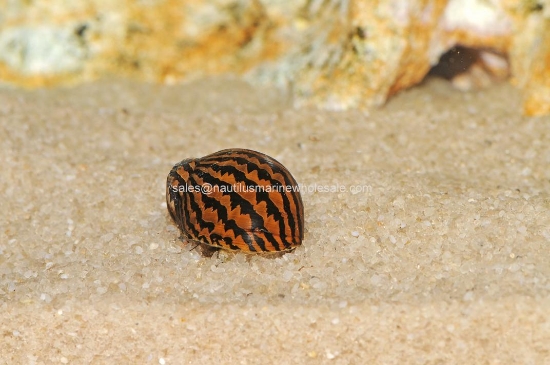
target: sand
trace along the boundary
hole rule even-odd
[[[220,364],[377,364],[541,364],[550,362],[550,169],[549,118],[522,118],[520,94],[508,84],[468,93],[457,92],[445,81],[433,80],[393,98],[384,108],[368,113],[359,111],[333,112],[292,108],[286,95],[276,90],[256,89],[233,78],[218,78],[169,87],[110,80],[68,89],[25,91],[4,88],[0,90],[0,153],[2,157],[0,215],[0,362],[7,364]],[[231,147],[251,148],[268,154],[282,162],[309,191],[302,192],[306,215],[306,236],[302,247],[277,259],[221,255],[206,258],[178,239],[179,235],[165,208],[165,178],[174,162]],[[336,184],[343,192],[321,191]]]

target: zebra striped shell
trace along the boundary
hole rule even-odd
[[[296,181],[285,167],[273,158],[255,151],[244,149],[227,149],[196,159],[186,159],[175,165],[167,176],[167,206],[171,216],[187,240],[212,247],[249,253],[289,251],[302,243],[304,226],[303,204]]]

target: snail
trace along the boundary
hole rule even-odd
[[[288,170],[280,163],[273,158],[257,151],[245,149],[225,149],[203,157],[186,159],[174,165],[167,177],[166,196],[168,212],[184,238],[201,246],[204,252],[220,250],[237,251],[249,254],[260,253],[289,252],[302,244],[304,228],[304,210],[298,184]]]

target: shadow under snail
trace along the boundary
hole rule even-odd
[[[280,163],[271,157],[256,151],[245,149],[225,149],[200,158],[185,159],[173,167],[167,178],[166,195],[168,211],[185,239],[200,245],[204,253],[220,249],[248,253],[270,253],[291,251],[302,243],[304,228],[304,216],[303,205],[298,185],[288,170]]]

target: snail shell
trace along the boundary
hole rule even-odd
[[[256,151],[244,149],[227,149],[199,158],[186,159],[175,165],[168,175],[166,196],[168,211],[185,238],[198,244],[220,249],[253,253],[289,251],[301,245],[303,239],[304,221],[303,205],[298,185],[293,177],[285,167],[273,158]]]

